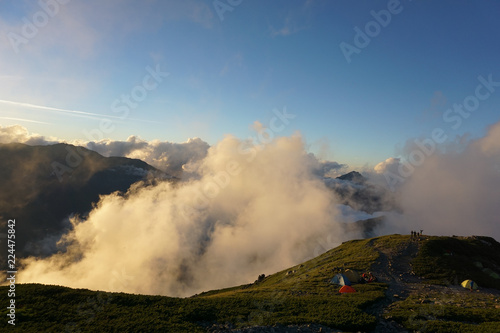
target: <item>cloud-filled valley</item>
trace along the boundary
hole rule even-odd
[[[470,139],[458,149],[438,148],[409,174],[402,177],[398,168],[406,161],[404,156],[389,159],[370,169],[360,170],[363,180],[326,178],[332,170],[349,168],[337,162],[321,161],[307,151],[304,140],[299,134],[277,138],[266,144],[256,144],[229,135],[212,147],[197,137],[184,143],[148,142],[132,136],[126,141],[79,142],[84,146],[106,156],[122,156],[140,159],[178,178],[150,183],[144,180],[136,183],[125,193],[118,192],[103,196],[87,216],[71,218],[72,227],[58,242],[60,252],[46,257],[31,257],[23,260],[23,267],[18,276],[21,282],[36,282],[94,289],[177,296],[188,296],[206,290],[253,282],[260,273],[269,274],[299,263],[323,252],[345,240],[363,237],[360,230],[346,229],[346,223],[384,215],[384,223],[375,229],[376,234],[402,233],[422,229],[429,234],[478,234],[500,238],[498,225],[500,189],[500,122],[489,128],[487,135],[482,138]],[[19,142],[34,145],[56,143],[59,139],[37,136],[20,127],[0,128],[0,143]],[[401,178],[396,187],[389,189],[388,176]],[[367,206],[368,198],[377,198]]]
[[[250,282],[263,272],[269,273],[290,266],[312,255],[321,236],[333,245],[344,239],[339,224],[339,215],[333,194],[313,172],[315,163],[306,152],[300,136],[280,138],[267,145],[248,148],[245,142],[229,136],[209,149],[207,155],[196,167],[198,177],[176,185],[166,181],[151,187],[134,186],[125,196],[115,194],[104,197],[84,221],[73,220],[74,230],[64,237],[68,251],[45,259],[28,259],[20,276],[21,281],[36,281],[99,289],[114,288],[105,282],[111,271],[122,271],[133,277],[117,290],[132,292],[184,296],[205,290],[224,287],[232,284]]]

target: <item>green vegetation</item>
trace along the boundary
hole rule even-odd
[[[441,290],[446,293],[428,292],[423,291],[412,295],[403,301],[393,303],[386,315],[386,319],[392,319],[400,323],[408,330],[418,330],[424,332],[500,332],[500,296],[484,292],[469,292],[459,286],[464,279],[470,279],[474,281],[482,288],[491,288],[500,289],[500,280],[497,272],[500,271],[500,244],[490,237],[472,237],[429,237],[422,242],[417,256],[412,262],[413,269],[416,274],[424,278],[423,283],[450,287]]]
[[[368,245],[369,239],[349,242],[305,263],[267,277],[258,283],[209,292],[186,299],[155,296],[134,295],[119,293],[108,293],[35,284],[17,285],[16,290],[16,327],[26,332],[53,331],[147,331],[202,332],[215,323],[231,323],[236,327],[259,325],[315,323],[346,330],[365,331],[375,327],[377,319],[363,310],[384,297],[385,285],[379,283],[354,285],[358,293],[342,295],[338,293],[339,287],[328,283],[334,274],[344,268],[365,270],[378,258],[378,252]],[[2,306],[0,315],[6,318],[6,306]],[[0,287],[0,294],[7,294],[7,287]],[[8,326],[5,320],[1,325]]]
[[[500,243],[496,242],[493,238],[475,236],[473,237],[431,237],[423,243],[417,256],[413,261],[413,268],[416,274],[428,279],[427,283],[447,285],[455,285],[460,284],[463,280],[470,279],[474,281],[481,287],[486,287],[500,289]]]
[[[96,332],[109,331],[130,332],[141,331],[204,332],[215,324],[229,324],[236,328],[262,325],[319,324],[346,331],[369,331],[375,328],[379,319],[374,314],[374,308],[380,308],[382,300],[388,301],[384,294],[388,287],[385,283],[354,284],[357,293],[338,294],[339,286],[330,284],[330,279],[337,273],[347,269],[366,271],[375,268],[383,271],[381,253],[392,258],[409,258],[409,252],[417,250],[417,242],[411,242],[409,236],[392,235],[369,239],[349,241],[311,260],[261,279],[252,284],[210,291],[188,298],[178,298],[101,292],[36,284],[22,284],[16,286],[16,329],[25,332]],[[385,318],[401,323],[406,329],[430,332],[500,332],[500,300],[497,294],[469,291],[457,286],[443,287],[454,276],[476,280],[481,287],[495,287],[497,282],[492,273],[498,270],[499,245],[494,239],[482,237],[468,238],[430,237],[420,243],[420,250],[414,261],[414,271],[428,278],[406,290],[411,295],[403,300],[396,300],[386,309]],[[7,297],[0,309],[0,316],[7,318]],[[0,287],[0,294],[7,295],[7,287]],[[12,328],[5,319],[0,326]],[[441,285],[428,287],[433,280]],[[443,251],[452,255],[444,255]]]
[[[406,300],[392,304],[389,312],[385,315],[386,319],[392,319],[404,325],[406,329],[424,332],[468,332],[472,333],[479,332],[500,332],[500,298],[490,294],[483,294],[475,292],[469,295],[462,293],[451,294],[433,293],[409,296]]]
[[[367,314],[364,310],[376,302],[384,298],[385,284],[379,283],[353,285],[358,292],[353,294],[340,295],[338,291],[339,287],[329,283],[330,279],[337,273],[345,269],[351,269],[363,271],[369,270],[370,266],[378,257],[378,253],[370,244],[373,240],[353,240],[335,248],[316,258],[296,266],[269,276],[260,282],[239,287],[212,291],[200,294],[196,298],[222,300],[227,298],[236,299],[251,299],[253,304],[257,304],[257,308],[250,317],[255,316],[256,320],[247,320],[240,322],[238,326],[242,327],[254,325],[291,324],[317,323],[336,328],[347,330],[369,330],[375,327],[377,320],[375,316]]]
[[[232,323],[238,327],[257,325],[271,325],[278,322],[284,324],[318,323],[330,326],[365,330],[373,327],[376,319],[357,308],[365,306],[373,300],[370,296],[361,297],[362,293],[355,295],[338,295],[334,297],[283,297],[273,298],[262,295],[245,295],[207,298],[199,297],[183,299],[157,296],[134,295],[119,293],[108,293],[62,287],[33,284],[23,284],[16,287],[16,329],[20,329],[24,332],[33,332],[50,331],[56,332],[91,331],[95,332],[110,331],[143,331],[204,332],[206,327],[214,323]],[[1,315],[6,319],[6,307],[2,306]],[[5,327],[11,326],[4,320],[1,325]],[[6,293],[6,288],[2,286],[0,293]]]

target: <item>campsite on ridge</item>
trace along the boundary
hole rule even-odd
[[[447,332],[447,327],[453,327],[453,331],[468,331],[497,332],[500,322],[500,280],[497,275],[500,270],[500,243],[489,237],[439,237],[423,235],[419,241],[408,235],[390,235],[373,238],[349,241],[315,258],[285,270],[260,277],[254,283],[225,289],[208,291],[186,298],[177,298],[102,292],[32,284],[18,285],[20,306],[18,310],[21,328],[27,332],[35,332],[50,327],[60,330],[72,328],[93,329],[104,331],[113,329],[164,330],[179,332],[267,332],[272,329],[276,332],[323,332],[354,331],[399,332],[407,330],[418,330],[422,332]],[[349,281],[356,292],[344,294],[338,292],[341,286],[331,282],[338,273],[355,277],[355,273],[369,272],[378,279],[372,282]],[[472,279],[480,287],[472,291],[459,285],[465,279]],[[7,291],[2,286],[0,292]]]
[[[500,1],[334,0],[105,0],[0,0],[0,287],[0,332],[100,333],[105,332],[242,333],[500,333]]]

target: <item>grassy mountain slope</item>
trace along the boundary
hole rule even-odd
[[[455,238],[447,237],[424,237],[420,240],[412,240],[409,236],[392,235],[368,239],[349,241],[307,262],[257,280],[252,284],[206,292],[189,298],[176,298],[101,292],[31,284],[16,286],[16,327],[28,332],[53,331],[81,332],[118,331],[219,332],[250,332],[249,326],[256,332],[266,331],[285,332],[287,324],[302,328],[301,332],[328,332],[329,328],[350,331],[398,332],[406,329],[432,332],[471,331],[497,332],[500,325],[500,291],[486,288],[497,287],[497,279],[491,274],[499,271],[500,261],[499,243],[488,237]],[[358,292],[351,294],[338,294],[339,287],[328,282],[335,274],[348,268],[363,271],[372,271],[379,279],[378,283],[352,285]],[[449,276],[462,274],[458,266],[469,268],[464,274],[472,274],[482,282],[480,291],[472,292],[449,283]],[[442,249],[453,252],[455,256],[443,255]],[[0,315],[6,318],[6,307],[3,305]],[[7,294],[7,287],[0,287],[0,293]],[[459,255],[461,260],[455,262],[453,257]],[[5,319],[0,327],[8,326]],[[476,264],[479,257],[483,266]]]
[[[435,237],[430,237],[424,244],[413,262],[414,269],[421,276],[430,280],[434,283],[447,285],[454,284],[456,285],[466,279],[471,279],[476,282],[481,286],[486,286],[500,290],[500,263],[499,259],[500,253],[500,244],[490,237],[451,237],[447,238]]]

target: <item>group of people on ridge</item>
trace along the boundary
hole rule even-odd
[[[411,231],[411,240],[417,239],[415,240],[420,240],[420,238],[422,235],[423,230],[420,230],[420,232],[416,231]]]

